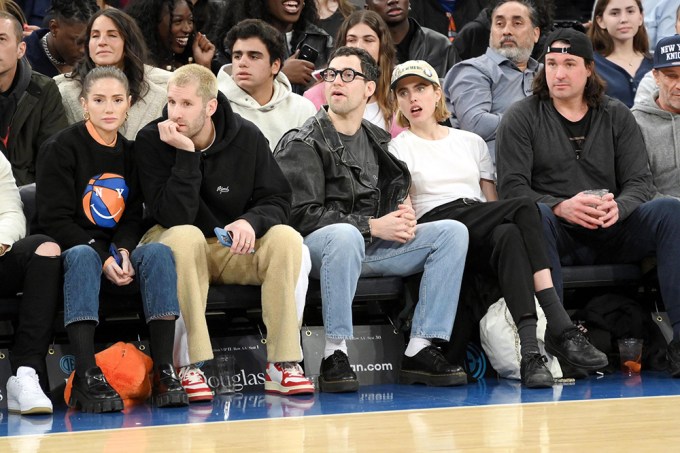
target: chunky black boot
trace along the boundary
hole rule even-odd
[[[522,384],[528,388],[549,388],[553,386],[554,382],[554,378],[550,371],[546,365],[547,359],[539,353],[537,353],[524,355],[521,360],[520,369],[521,380]]]
[[[567,329],[556,337],[547,332],[545,336],[545,350],[562,361],[566,362],[573,367],[585,370],[597,370],[606,367],[608,364],[607,356],[592,345],[583,333],[576,325]]]
[[[346,354],[340,350],[336,350],[332,355],[322,360],[320,368],[319,385],[320,391],[329,393],[350,392],[357,392],[359,387],[359,382],[355,373],[350,366],[348,358]]]
[[[166,363],[155,367],[153,379],[152,402],[157,407],[176,407],[187,406],[189,403],[188,397],[178,377],[172,364]]]
[[[91,413],[114,412],[123,410],[124,406],[123,401],[117,392],[108,383],[102,371],[99,367],[95,367],[87,369],[83,376],[79,376],[77,372],[74,376],[71,394],[69,401],[69,407],[75,408],[79,408],[82,412]]]
[[[467,375],[461,366],[450,364],[443,355],[440,349],[431,345],[426,347],[412,357],[404,356],[402,360],[401,369],[399,375],[399,382],[402,384],[411,384],[418,383],[430,386],[455,386],[467,384]]]

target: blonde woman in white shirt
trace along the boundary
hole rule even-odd
[[[594,348],[570,320],[553,286],[539,209],[528,197],[498,201],[494,180],[494,170],[484,139],[472,133],[443,126],[438,124],[449,116],[436,71],[425,61],[408,61],[394,68],[391,84],[398,105],[397,120],[400,126],[409,127],[390,143],[390,151],[406,163],[412,175],[410,197],[419,223],[445,219],[458,220],[468,227],[470,240],[467,267],[476,271],[491,271],[497,278],[510,312],[517,326],[521,344],[521,362],[520,371],[522,383],[529,388],[552,387],[553,378],[538,347],[536,332],[537,317],[534,302],[535,295],[547,317],[546,350],[576,368],[591,370],[599,369],[607,365],[607,356]]]

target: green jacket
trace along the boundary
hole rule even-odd
[[[20,60],[16,77],[21,77],[24,83],[19,82],[14,84],[16,93],[12,93],[17,99],[17,106],[11,122],[7,150],[3,150],[11,165],[18,186],[35,182],[35,175],[36,161],[39,149],[43,142],[59,130],[65,129],[68,125],[60,93],[53,79],[33,71],[28,63],[24,60]],[[27,86],[22,92],[16,88]]]

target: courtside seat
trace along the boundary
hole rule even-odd
[[[640,264],[600,264],[601,265],[565,266],[562,268],[563,274],[563,285],[565,289],[571,289],[589,287],[616,286],[623,286],[639,284],[642,280],[643,274]]]

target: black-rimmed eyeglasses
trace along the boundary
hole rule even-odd
[[[368,80],[366,76],[362,73],[354,70],[350,68],[346,68],[338,70],[331,68],[327,68],[321,72],[321,77],[322,75],[324,81],[329,83],[335,81],[337,75],[340,75],[342,81],[346,83],[350,83],[358,76]]]

